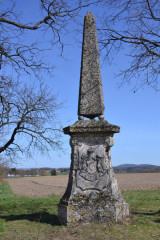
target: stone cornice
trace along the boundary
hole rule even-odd
[[[119,133],[120,131],[120,127],[109,123],[105,120],[97,120],[93,119],[95,120],[80,120],[74,123],[73,125],[63,128],[64,134],[67,134],[72,135],[78,133]]]

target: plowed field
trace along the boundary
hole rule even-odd
[[[59,175],[59,176],[36,177],[7,179],[11,187],[13,192],[18,195],[23,195],[35,197],[46,197],[54,194],[55,195],[62,195],[65,191],[68,181],[68,176],[64,176]],[[116,176],[119,188],[121,191],[126,190],[142,190],[160,189],[160,173],[135,173],[133,174],[116,174]]]

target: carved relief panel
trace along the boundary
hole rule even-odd
[[[91,189],[100,191],[104,188],[106,187],[106,180],[105,182],[107,172],[107,168],[108,156],[106,153],[104,145],[97,145],[89,146],[85,144],[81,144],[77,149],[77,156],[78,164],[77,162],[76,181],[76,186],[82,190],[82,191]]]

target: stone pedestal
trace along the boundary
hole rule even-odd
[[[111,156],[110,149],[114,143],[113,134],[119,132],[120,128],[117,126],[109,124],[106,120],[80,120],[71,126],[64,128],[64,133],[71,135],[70,144],[72,149],[70,173],[68,185],[65,193],[60,202],[58,209],[58,215],[60,223],[64,225],[77,223],[78,222],[100,222],[117,221],[129,215],[129,206],[124,200],[119,190],[115,177],[111,163]]]

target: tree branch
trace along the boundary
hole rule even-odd
[[[44,23],[46,24],[49,19],[51,19],[51,16],[46,16],[45,18],[39,21],[33,26],[25,25],[19,23],[13,22],[15,21],[8,20],[4,18],[0,18],[0,22],[12,25],[17,27],[21,29],[36,30],[37,30],[40,25]]]
[[[18,130],[19,130],[22,123],[21,121],[19,122],[18,122],[16,127],[13,132],[10,139],[9,140],[3,147],[0,147],[0,153],[4,151],[14,142],[15,138],[16,135]]]
[[[151,8],[149,0],[146,0],[148,7],[149,10],[152,17],[155,21],[160,21],[160,18],[156,17],[153,12],[152,8]]]

